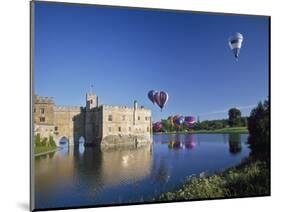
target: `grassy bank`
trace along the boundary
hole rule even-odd
[[[196,177],[192,177],[179,189],[175,191],[166,193],[161,195],[158,200],[161,201],[187,200],[198,199],[223,198],[240,197],[251,196],[270,195],[270,188],[269,169],[266,162],[258,161],[252,161],[249,159],[238,166],[227,170],[220,174],[215,174],[208,176]]]
[[[37,146],[37,148],[36,146],[34,150],[35,156],[37,154],[41,154],[47,152],[54,151],[59,148],[55,147],[56,146]]]
[[[245,127],[233,127],[231,128],[225,128],[214,130],[204,130],[190,131],[190,133],[198,134],[202,134],[217,133],[242,133],[240,134],[244,133],[248,133],[248,129]]]
[[[233,127],[231,128],[225,128],[213,130],[196,130],[184,131],[180,131],[176,132],[176,131],[171,132],[167,132],[155,133],[158,134],[173,134],[177,133],[184,134],[222,134],[237,133],[244,134],[248,133],[248,129],[245,127]]]

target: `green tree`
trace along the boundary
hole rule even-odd
[[[40,135],[38,132],[35,137],[35,146],[37,147],[41,146],[41,142]]]
[[[241,126],[241,111],[239,109],[235,108],[231,108],[230,110],[229,108],[228,114],[229,118],[228,120],[230,127]]]
[[[269,152],[270,144],[270,114],[270,108],[269,103],[267,100],[263,102],[265,103],[260,102],[257,107],[252,110],[249,118],[248,119],[248,128],[250,136],[249,139],[250,147],[252,150],[254,154],[258,152],[267,153]]]

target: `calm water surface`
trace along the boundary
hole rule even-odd
[[[248,134],[213,134],[181,135],[177,135],[154,135],[154,141],[152,145],[143,148],[133,149],[112,150],[102,151],[96,148],[84,148],[83,143],[76,147],[65,147],[61,150],[57,152],[35,158],[35,196],[36,208],[67,207],[107,204],[113,204],[137,202],[150,201],[155,197],[164,192],[170,191],[179,187],[185,180],[187,176],[204,172],[211,172],[220,171],[237,164],[250,153],[247,143],[246,145]]]

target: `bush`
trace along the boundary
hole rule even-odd
[[[35,137],[35,147],[37,147],[41,146],[41,142],[40,135],[38,132]]]
[[[54,140],[53,136],[49,136],[49,146],[54,147],[56,147],[57,146]]]
[[[41,145],[45,147],[45,145],[46,147],[48,143],[48,139],[45,137],[44,137],[41,143]]]

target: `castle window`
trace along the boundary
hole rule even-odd
[[[56,130],[54,131],[58,131],[58,127],[56,125],[54,129]]]
[[[109,115],[108,117],[108,121],[112,121],[112,115]]]
[[[147,127],[147,132],[149,132],[149,127]]]
[[[45,112],[44,108],[41,108],[40,111],[41,114],[45,114]]]
[[[45,122],[45,117],[40,117],[40,122]]]
[[[109,126],[108,131],[111,132],[111,127],[110,128]]]
[[[138,120],[140,120],[140,116],[138,116]]]
[[[131,131],[131,127],[129,127],[129,131]]]
[[[91,104],[93,104],[93,100],[91,98],[90,103]]]
[[[34,114],[36,112],[36,108],[34,108]]]
[[[147,122],[148,117],[146,115],[145,119]]]
[[[122,118],[123,121],[125,121],[125,115],[123,115]]]
[[[118,131],[121,132],[121,127],[118,127]]]

